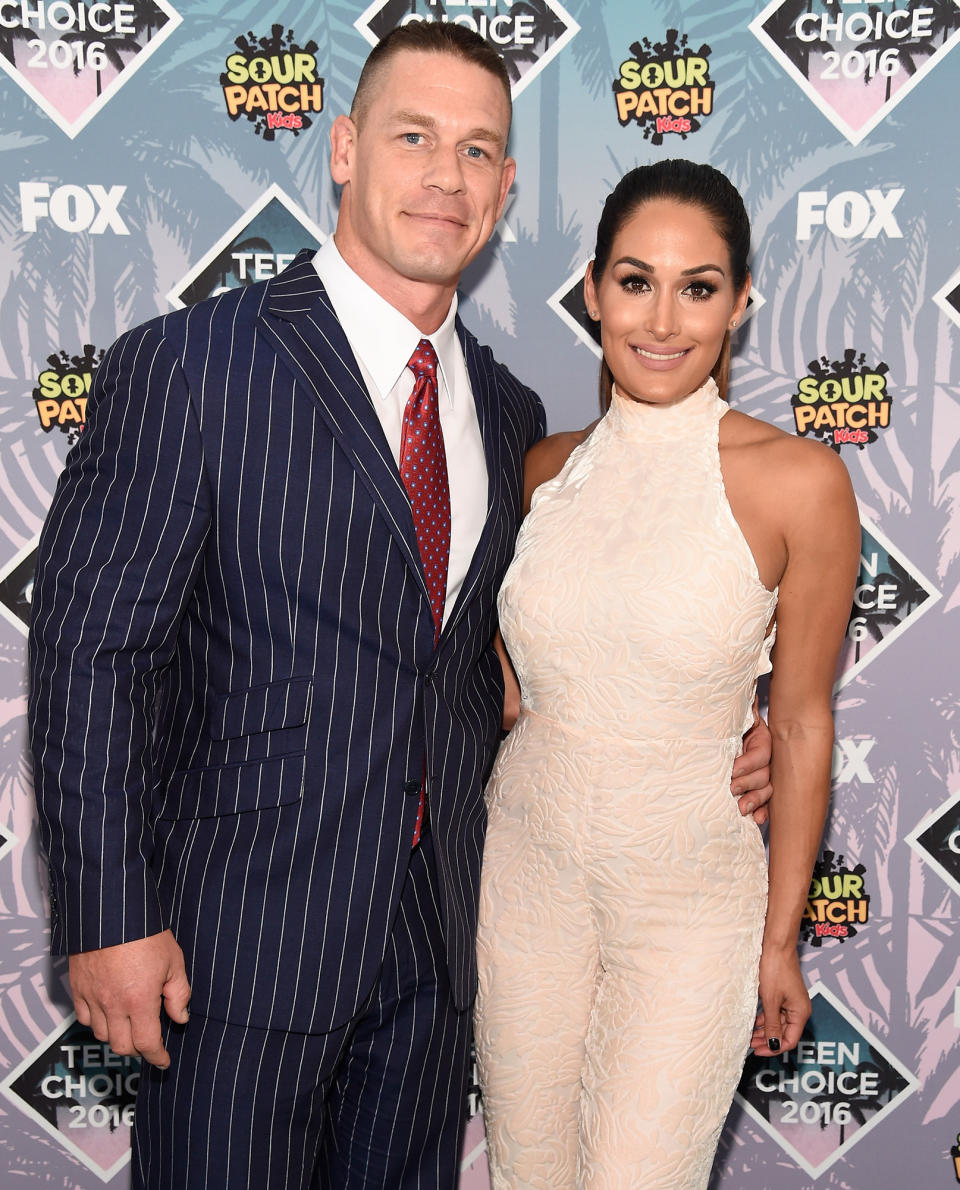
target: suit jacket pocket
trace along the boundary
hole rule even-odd
[[[292,678],[215,696],[209,702],[206,741],[200,743],[193,763],[174,772],[167,781],[158,817],[164,819],[191,819],[225,815],[292,803],[300,800],[304,776],[307,724],[312,697],[312,678]]]
[[[220,740],[299,726],[306,722],[311,702],[313,682],[311,678],[291,678],[218,696],[211,700],[209,715],[209,734],[212,739]]]
[[[306,756],[302,753],[298,755],[286,755],[236,764],[176,771],[169,780],[158,815],[160,819],[182,820],[222,816],[294,803],[300,800],[303,790]]]

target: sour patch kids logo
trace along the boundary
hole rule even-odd
[[[647,37],[629,46],[632,57],[621,63],[619,77],[612,83],[618,121],[622,127],[636,121],[643,130],[644,137],[656,145],[662,145],[664,134],[677,133],[685,140],[687,134],[701,128],[701,119],[713,111],[714,83],[709,77],[710,47],[705,44],[694,50],[689,46],[686,34],[680,36],[677,29],[669,29],[663,42],[652,43]]]
[[[290,30],[285,33],[282,25],[273,25],[269,35],[256,38],[249,34],[235,38],[238,52],[228,55],[220,81],[228,114],[234,122],[243,114],[253,125],[253,130],[265,140],[274,140],[277,130],[289,130],[296,136],[300,130],[313,126],[309,113],[322,112],[324,79],[319,77],[316,56],[317,44],[311,40],[301,47]]]
[[[839,452],[842,444],[852,444],[861,449],[878,438],[878,430],[889,426],[891,417],[891,398],[887,381],[889,366],[882,362],[873,366],[867,365],[865,354],[848,347],[840,360],[829,360],[825,355],[809,363],[810,374],[798,381],[798,391],[791,397],[797,434],[802,436],[812,435]]]
[[[40,372],[37,378],[37,386],[32,393],[41,425],[47,433],[56,428],[66,435],[71,445],[77,439],[85,424],[87,399],[90,391],[93,375],[106,353],[87,343],[80,354],[69,354],[63,350],[48,357],[48,367]]]
[[[857,924],[863,925],[868,921],[870,897],[865,891],[865,868],[861,863],[851,868],[844,863],[844,858],[827,849],[816,863],[808,897],[801,921],[801,937],[815,947],[821,947],[824,938],[843,940],[858,933]]]

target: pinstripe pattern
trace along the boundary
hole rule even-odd
[[[319,1187],[341,1190],[381,1187],[385,1190],[438,1190],[456,1185],[469,1046],[470,1012],[454,1010],[447,973],[432,845],[429,834],[412,856],[377,987],[357,1020],[327,1035],[309,1035],[231,1025],[194,1015],[186,1028],[168,1027],[165,1039],[173,1061],[168,1072],[145,1067],[137,1106],[133,1168],[133,1190],[304,1190]]]
[[[51,868],[54,948],[61,953],[109,945],[171,927],[186,954],[195,1011],[230,1022],[309,1033],[330,1031],[350,1019],[368,995],[383,956],[408,862],[422,757],[425,753],[447,958],[455,1004],[468,1006],[474,992],[476,898],[485,819],[481,793],[498,729],[502,678],[493,649],[494,594],[510,556],[519,515],[523,451],[544,432],[541,404],[458,325],[479,416],[489,476],[488,514],[476,554],[437,648],[407,497],[357,368],[307,253],[279,277],[160,318],[126,334],[111,348],[96,374],[85,433],[68,458],[41,541],[31,637],[31,719],[42,836]]]

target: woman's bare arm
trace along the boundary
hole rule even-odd
[[[860,527],[856,503],[848,475],[838,457],[828,450],[791,442],[788,465],[777,468],[777,492],[787,558],[779,589],[777,632],[770,692],[769,722],[773,743],[772,771],[775,794],[770,804],[770,857],[769,896],[760,969],[761,1008],[751,1045],[763,1057],[795,1047],[811,1010],[800,970],[796,941],[828,807],[833,739],[832,694],[837,659],[850,613],[860,550]]]
[[[500,660],[503,673],[504,687],[504,704],[502,718],[502,727],[505,732],[510,732],[519,714],[520,700],[520,685],[498,628],[494,640],[494,646]]]

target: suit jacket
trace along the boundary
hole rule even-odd
[[[510,558],[520,517],[523,453],[545,432],[541,402],[457,323],[479,417],[489,477],[486,523],[464,585],[437,645],[408,499],[356,363],[307,252],[278,277],[153,320],[119,338],[95,374],[86,430],[68,457],[41,540],[31,633],[31,722],[42,839],[50,861],[54,951],[76,953],[171,929],[185,952],[195,1009],[226,1021],[324,1033],[355,1015],[379,969],[408,862],[425,755],[451,981],[458,1006],[467,1006],[475,989],[474,931],[485,818],[482,793],[500,727],[502,679],[494,649],[495,595]]]

